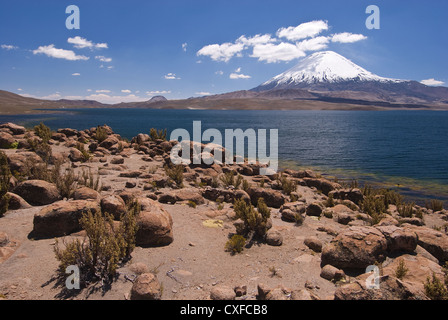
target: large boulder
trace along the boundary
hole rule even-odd
[[[282,220],[288,222],[296,222],[297,220],[297,215],[301,215],[303,219],[306,211],[306,206],[304,202],[296,201],[297,202],[292,202],[286,203],[282,205],[279,211],[280,211]]]
[[[408,225],[403,225],[410,230],[415,232],[418,237],[418,245],[422,247],[428,251],[432,255],[439,260],[440,263],[443,264],[448,261],[448,236],[440,231],[435,230],[431,228],[420,226]]]
[[[17,125],[9,122],[10,123],[5,123],[0,125],[0,129],[8,129],[11,133],[13,135],[18,135],[25,134],[26,132],[26,128],[22,126]]]
[[[257,205],[258,200],[259,198],[263,198],[265,202],[268,207],[279,208],[285,203],[285,198],[281,192],[271,189],[262,188],[256,187],[258,188],[249,188],[247,192],[249,195],[251,199],[251,201],[253,205]]]
[[[42,159],[35,153],[33,152],[18,152],[16,153],[8,154],[7,156],[11,172],[14,172],[23,173],[27,166],[33,165],[37,165],[43,163]]]
[[[100,203],[102,212],[106,212],[110,214],[114,217],[115,220],[119,220],[121,216],[127,212],[127,210],[125,202],[120,196],[116,195],[111,195],[105,197],[101,199]]]
[[[136,234],[136,245],[144,247],[161,246],[169,245],[173,240],[173,229],[172,231],[173,221],[171,215],[156,201],[149,199],[145,202],[145,210],[141,211],[137,219],[138,230]]]
[[[12,144],[16,141],[14,137],[10,134],[6,132],[0,132],[0,148],[3,149],[7,149],[11,148]]]
[[[417,246],[418,238],[417,234],[413,231],[407,228],[402,228],[395,226],[391,225],[389,226],[380,226],[376,227],[385,237],[387,241],[387,247],[389,252],[414,252]]]
[[[95,213],[100,211],[98,202],[89,200],[79,200],[67,201],[59,201],[44,208],[34,216],[32,236],[38,238],[50,238],[64,236],[82,230],[79,221],[83,214],[89,212]]]
[[[363,201],[364,197],[360,189],[356,188],[352,189],[346,189],[336,190],[329,192],[329,196],[333,196],[334,199],[347,200],[349,200],[353,202],[358,205],[359,203]]]
[[[323,178],[303,178],[303,179],[308,187],[314,187],[321,191],[326,195],[328,196],[331,191],[342,188],[339,184],[335,183]]]
[[[414,286],[400,280],[393,276],[386,275],[380,277],[379,280],[380,285],[378,289],[371,289],[367,287],[365,276],[361,279],[355,281],[346,285],[341,286],[336,289],[334,296],[334,300],[426,300],[428,299],[423,292],[415,288]]]
[[[54,184],[41,180],[30,180],[19,183],[13,190],[13,193],[17,194],[30,204],[39,206],[42,205],[47,205],[55,202],[61,200],[61,196],[57,188]]]
[[[322,266],[329,264],[342,269],[364,269],[368,266],[384,260],[387,249],[387,241],[385,237],[378,229],[371,227],[350,227],[350,228],[336,237],[328,244],[323,248],[321,257],[322,261]]]
[[[130,300],[160,300],[162,295],[162,288],[155,274],[149,273],[143,273],[136,278],[133,285],[131,289]]]
[[[73,194],[73,198],[76,200],[99,200],[100,196],[100,195],[97,191],[92,189],[88,187],[81,187],[77,189],[76,189]]]
[[[9,199],[8,206],[8,210],[16,210],[29,208],[32,206],[26,202],[23,198],[16,194],[9,192],[7,192],[7,196]]]

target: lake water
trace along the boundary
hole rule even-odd
[[[177,128],[192,130],[193,121],[202,121],[202,131],[208,128],[225,129],[279,129],[279,156],[282,167],[303,168],[311,168],[325,175],[334,176],[340,179],[356,179],[361,183],[381,184],[398,190],[410,198],[431,197],[448,200],[448,112],[438,111],[303,111],[183,110],[121,109],[78,109],[42,115],[0,116],[0,122],[10,121],[30,127],[42,121],[53,129],[69,127],[81,130],[103,124],[107,124],[124,137],[131,138],[139,133],[148,133],[150,128],[167,128],[169,132]]]

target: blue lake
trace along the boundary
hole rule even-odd
[[[104,124],[111,126],[115,132],[130,139],[139,133],[148,133],[150,128],[166,128],[170,132],[178,127],[192,131],[193,121],[201,121],[203,130],[208,128],[225,129],[278,129],[279,139],[279,157],[282,166],[296,168],[300,167],[311,168],[327,176],[334,176],[340,179],[356,179],[361,183],[381,184],[398,190],[410,198],[431,197],[448,200],[448,112],[438,111],[303,111],[183,110],[122,109],[76,109],[39,115],[0,116],[0,122],[9,121],[28,126],[32,126],[42,121],[53,129],[69,127],[81,130]]]

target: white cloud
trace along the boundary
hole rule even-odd
[[[79,76],[82,74],[78,73],[73,73],[72,76]]]
[[[367,37],[361,34],[353,34],[348,32],[344,32],[342,33],[334,34],[332,38],[332,42],[345,43],[352,43],[367,39]]]
[[[284,42],[283,42],[279,44],[272,44],[258,45],[254,46],[253,51],[251,57],[258,58],[259,61],[264,61],[268,63],[274,63],[282,61],[285,62],[293,60],[307,55],[296,45]]]
[[[197,52],[197,55],[209,56],[213,61],[219,61],[228,62],[232,57],[236,56],[240,56],[242,51],[244,50],[244,44],[240,43],[232,44],[234,43],[224,43],[220,45],[216,44],[208,45],[204,47]]]
[[[108,63],[112,61],[112,58],[110,58],[103,56],[95,56],[95,60],[96,59],[102,62],[106,62]]]
[[[27,97],[44,100],[58,100],[62,98],[62,96],[58,93],[54,93],[49,95],[43,96],[37,96],[29,94],[21,94],[21,96]]]
[[[223,71],[219,70],[214,73],[218,75],[222,75],[225,73]]]
[[[436,80],[433,78],[430,79],[422,80],[421,83],[428,86],[442,86],[446,83],[445,82],[437,80]]]
[[[120,91],[123,93],[129,93],[130,95],[131,91],[132,90],[125,89]]]
[[[97,90],[94,92],[99,93],[109,93],[112,91],[108,90],[106,90],[102,89],[104,90]]]
[[[23,91],[23,89],[22,88],[18,88],[17,91]]]
[[[265,44],[270,43],[278,41],[269,34],[268,34],[260,35],[262,34],[258,34],[256,35],[248,38],[244,35],[237,39],[236,43],[241,43],[248,46],[253,46],[259,44]]]
[[[236,73],[240,73],[241,71],[241,67],[237,68],[235,71]]]
[[[187,50],[188,43],[187,45],[187,43],[183,43],[182,45],[182,49],[185,53]]]
[[[92,89],[88,89],[85,91],[89,92],[92,92]]]
[[[75,48],[80,49],[86,48],[93,49],[107,49],[108,47],[107,43],[93,43],[93,42],[81,37],[77,36],[76,37],[67,39],[67,42],[74,45]]]
[[[169,73],[163,77],[168,80],[178,80],[182,78],[175,76],[177,75],[173,73]]]
[[[157,95],[170,94],[171,92],[172,91],[167,91],[163,90],[165,91],[147,91],[146,94],[150,96]]]
[[[307,23],[303,23],[295,27],[281,28],[277,30],[277,36],[281,38],[285,38],[291,41],[295,41],[311,37],[315,37],[323,31],[328,30],[328,22],[321,20],[315,20]]]
[[[313,38],[301,41],[297,45],[298,48],[303,51],[316,51],[325,49],[328,47],[329,39],[329,38],[324,36],[320,36],[320,37]]]
[[[232,73],[231,73],[229,77],[231,79],[250,79],[251,77],[252,76],[242,74]]]
[[[48,56],[49,57],[68,60],[70,61],[83,60],[89,60],[89,57],[84,56],[80,55],[76,55],[73,51],[69,50],[55,48],[53,44],[46,46],[40,46],[37,50],[33,50],[33,54],[37,55],[38,54],[44,54]]]
[[[211,93],[209,92],[204,92],[200,91],[202,92],[195,92],[196,95],[204,96],[211,95]]]
[[[9,50],[7,51],[11,50],[15,50],[19,48],[19,47],[12,45],[7,45],[3,44],[0,46],[2,49]]]

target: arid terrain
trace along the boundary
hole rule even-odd
[[[435,200],[425,208],[406,203],[392,191],[361,188],[356,185],[327,180],[308,170],[298,171],[290,170],[268,176],[259,175],[261,164],[189,165],[182,168],[180,184],[164,167],[170,164],[169,152],[176,142],[142,133],[127,142],[106,125],[81,131],[67,128],[45,133],[42,129],[29,130],[11,123],[0,125],[0,143],[12,176],[2,187],[8,189],[8,209],[0,219],[0,297],[7,300],[100,299],[114,300],[143,299],[183,300],[235,299],[254,300],[400,299],[437,299],[430,289],[438,284],[442,287],[446,276],[444,266],[448,258],[447,212]],[[90,282],[79,290],[67,290],[63,281],[57,277],[59,263],[54,252],[57,238],[59,245],[87,236],[76,220],[88,210],[107,212],[115,216],[125,211],[128,200],[136,200],[140,205],[136,246],[129,261],[119,266],[116,277],[109,286],[101,282]],[[225,245],[233,235],[240,233],[244,220],[236,214],[235,202],[241,200],[249,207],[258,205],[261,197],[270,211],[260,236],[252,241],[245,232],[246,245],[240,253],[230,254]],[[378,289],[367,288],[371,274],[365,272],[368,266],[377,266],[380,272]],[[71,173],[75,177],[68,194],[62,183]]]

